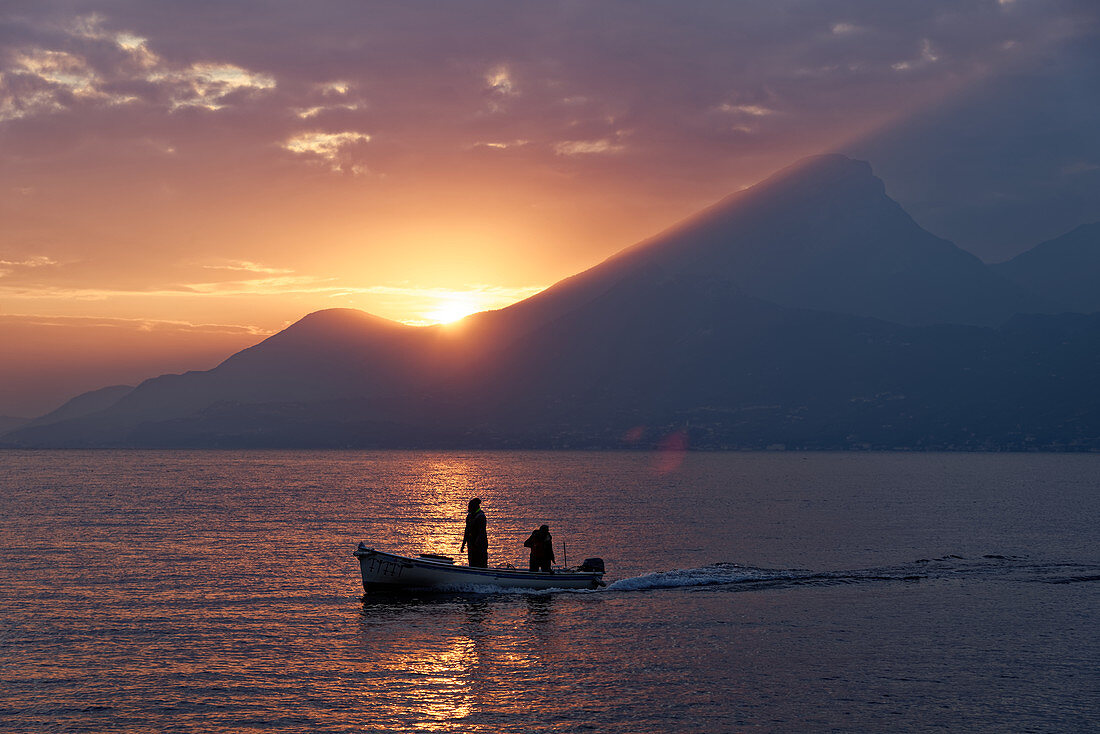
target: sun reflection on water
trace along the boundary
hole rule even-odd
[[[463,460],[438,460],[423,463],[418,483],[420,488],[412,497],[417,504],[414,521],[407,524],[405,536],[399,539],[409,551],[456,554],[461,543],[467,502],[478,493],[473,480],[474,470]]]
[[[476,468],[459,458],[423,462],[409,467],[413,475],[403,479],[401,487],[380,487],[394,500],[389,508],[393,514],[376,513],[365,521],[366,543],[380,549],[410,555],[421,553],[441,553],[458,558],[468,500],[478,495]]]
[[[409,731],[484,731],[486,712],[523,718],[533,691],[543,690],[557,672],[549,658],[558,652],[551,629],[555,623],[553,598],[549,596],[533,596],[527,599],[456,596],[415,599],[364,597],[360,623],[364,684],[361,700],[384,718],[402,721]],[[385,688],[372,688],[371,681],[387,681]]]
[[[469,638],[457,637],[445,641],[443,648],[430,655],[422,655],[422,650],[417,650],[405,660],[408,672],[421,682],[410,691],[407,713],[416,714],[419,721],[411,722],[414,729],[424,731],[441,731],[452,730],[456,722],[469,716],[472,708],[471,697],[472,671],[476,664],[476,642]]]
[[[464,731],[462,723],[478,709],[487,695],[485,684],[494,655],[487,649],[492,610],[485,600],[463,601],[458,604],[435,600],[422,604],[403,600],[374,602],[365,598],[361,621],[363,645],[369,661],[370,678],[388,680],[385,690],[364,688],[364,702],[375,711],[404,722],[411,731]],[[460,632],[441,637],[433,624],[422,625],[429,620],[451,626],[458,623]],[[392,633],[394,626],[406,627],[408,633],[396,639]]]

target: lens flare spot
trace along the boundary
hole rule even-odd
[[[662,438],[657,447],[657,452],[653,467],[654,472],[660,475],[666,475],[678,469],[682,463],[689,447],[688,436],[685,431],[676,431]]]

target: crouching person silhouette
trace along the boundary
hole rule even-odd
[[[544,524],[537,530],[524,542],[524,546],[531,548],[529,571],[543,571],[552,573],[551,563],[555,560],[552,544],[552,539],[548,525]]]

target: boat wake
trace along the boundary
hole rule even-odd
[[[778,570],[748,567],[732,563],[718,563],[701,567],[649,573],[612,582],[607,587],[607,591],[638,591],[656,589],[676,588],[793,580],[810,572],[793,570]]]
[[[916,582],[939,579],[971,579],[982,578],[1060,584],[1100,581],[1100,564],[1034,562],[1022,557],[989,554],[974,559],[951,555],[935,559],[922,559],[906,564],[876,568],[822,572],[800,569],[770,569],[744,566],[733,563],[717,563],[695,568],[650,573],[611,582],[603,592],[629,592],[677,588],[721,586],[747,589],[813,585],[818,586],[890,582]]]

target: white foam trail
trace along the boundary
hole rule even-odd
[[[735,564],[716,564],[699,568],[685,569],[651,573],[619,580],[608,585],[606,590],[625,591],[633,591],[649,589],[703,586],[753,581],[776,580],[793,578],[792,572],[778,571],[739,566]]]

